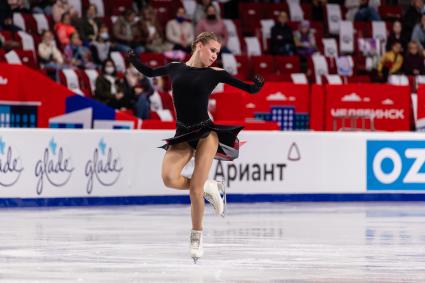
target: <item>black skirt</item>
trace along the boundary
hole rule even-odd
[[[238,133],[243,129],[243,126],[214,124],[211,120],[207,120],[193,125],[186,125],[178,121],[176,123],[176,131],[175,136],[164,140],[166,144],[160,147],[167,150],[170,145],[186,142],[194,149],[196,150],[199,140],[208,136],[208,134],[212,131],[216,132],[219,140],[219,145],[214,159],[229,161],[236,159],[239,155],[239,140],[237,137]]]

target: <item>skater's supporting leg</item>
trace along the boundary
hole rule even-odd
[[[202,230],[202,223],[204,211],[204,184],[208,177],[210,169],[218,147],[218,138],[216,132],[211,132],[207,137],[199,140],[196,152],[195,153],[195,166],[190,184],[190,198],[191,202],[192,224],[192,230]]]
[[[179,144],[173,145],[166,151],[163,161],[162,166],[162,178],[164,183],[167,187],[176,189],[185,190],[189,189],[190,183],[190,179],[181,175],[181,173],[186,164],[189,162],[193,155],[193,150],[188,143],[183,143]]]

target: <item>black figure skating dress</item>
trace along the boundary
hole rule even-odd
[[[218,83],[225,83],[251,93],[256,93],[261,89],[263,82],[259,79],[253,84],[247,84],[231,76],[228,72],[207,67],[203,68],[191,67],[183,63],[175,62],[153,69],[141,63],[136,56],[129,56],[130,61],[138,71],[149,77],[169,75],[172,83],[173,101],[176,113],[176,132],[174,137],[165,140],[166,144],[162,148],[167,149],[171,145],[184,142],[188,142],[192,148],[196,149],[199,139],[206,137],[212,131],[217,133],[219,141],[219,146],[215,158],[222,160],[232,160],[238,157],[239,153],[239,142],[237,135],[244,128],[241,126],[219,125],[212,122],[209,117],[208,112],[208,108],[209,96]]]

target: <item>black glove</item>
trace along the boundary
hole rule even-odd
[[[254,80],[254,84],[259,91],[263,86],[264,84],[264,78],[260,75],[255,75]]]
[[[129,59],[137,57],[136,56],[136,54],[134,50],[133,49],[129,49],[127,53],[127,55]]]

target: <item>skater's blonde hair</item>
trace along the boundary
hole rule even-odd
[[[191,46],[192,52],[193,53],[196,49],[196,45],[200,42],[203,44],[207,44],[210,40],[214,40],[220,43],[221,45],[221,43],[218,37],[215,33],[211,32],[203,32],[199,34],[193,42]]]

